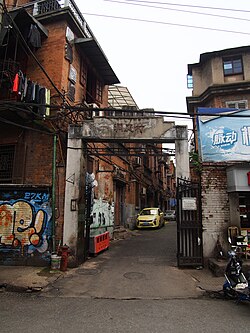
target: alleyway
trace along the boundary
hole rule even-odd
[[[101,254],[95,258],[92,258],[76,269],[70,271],[65,277],[60,279],[42,293],[45,296],[74,296],[98,298],[131,299],[154,299],[181,298],[192,297],[198,293],[195,283],[191,276],[180,270],[176,266],[176,222],[169,222],[164,228],[157,230],[142,230],[134,232],[128,239],[113,241],[109,250]]]

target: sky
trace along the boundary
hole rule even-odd
[[[250,45],[250,2],[245,0],[164,0],[155,1],[143,0],[74,0],[108,59],[111,66],[123,86],[127,87],[140,109],[145,108],[153,108],[157,111],[176,112],[187,112],[186,103],[186,97],[192,95],[192,90],[187,89],[187,65],[199,62],[200,54],[228,48]],[[185,119],[169,118],[165,120],[175,121],[179,125],[191,123]],[[224,10],[212,9],[207,7],[224,8]],[[205,13],[205,16],[198,13]]]

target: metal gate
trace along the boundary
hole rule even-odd
[[[201,192],[199,183],[192,182],[188,180],[177,178],[177,261],[178,267],[192,266],[193,267],[202,266],[203,264],[202,220],[201,219]]]

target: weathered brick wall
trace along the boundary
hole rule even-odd
[[[65,36],[66,26],[66,22],[55,22],[45,25],[49,32],[48,38],[44,40],[40,49],[36,51],[36,57],[47,73],[59,90],[63,89],[67,90],[67,85],[62,79],[65,75],[68,76],[68,72],[69,66],[64,66],[66,61],[64,58],[65,52],[65,45],[66,41]],[[35,81],[44,86],[52,90],[51,95],[57,94],[52,87],[48,79],[38,65],[34,59],[30,58],[28,65],[27,72],[27,76],[33,81]]]
[[[202,206],[202,219],[204,232],[203,233],[203,243],[204,257],[207,258],[214,255],[217,239],[223,244],[226,244],[227,240],[227,229],[230,223],[229,218],[230,218],[229,211],[229,202],[227,190],[227,185],[226,166],[222,164],[205,163],[207,164],[203,164],[203,170],[201,178]]]
[[[28,131],[30,132],[26,132],[25,138],[26,146],[26,162],[25,177],[24,184],[41,184],[52,185],[52,171],[53,149],[53,136],[49,136],[44,134],[33,131]]]

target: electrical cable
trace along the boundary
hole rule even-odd
[[[172,117],[178,119],[186,119],[191,120],[195,118],[200,116],[215,117],[228,117],[245,118],[249,118],[250,115],[238,114],[238,112],[249,111],[249,109],[241,109],[229,110],[226,112],[220,113],[218,108],[218,113],[210,113],[202,112],[190,114],[186,112],[175,112],[170,111],[154,110],[153,112],[155,116],[164,117]],[[110,119],[123,118],[134,118],[132,117],[126,117],[124,114],[127,112],[131,112],[130,108],[126,109],[126,108],[122,109],[106,108],[90,108],[75,106],[69,106],[70,111],[65,115],[69,116],[73,112],[88,112],[92,110],[94,111],[98,110],[99,111],[111,112],[112,113],[118,112],[119,113],[124,111],[123,116],[113,117]],[[4,108],[17,105],[18,106],[23,106],[25,105],[30,106],[39,105],[32,103],[27,103],[8,101],[0,101],[0,108],[4,109]],[[141,118],[148,114],[152,114],[152,110],[142,109],[133,110],[134,115],[141,115],[137,118]],[[53,105],[45,105],[53,108],[58,108],[58,106]],[[23,111],[27,111],[26,109],[19,109]],[[67,106],[65,106],[65,110],[68,110]]]
[[[129,2],[148,3],[164,5],[175,6],[192,8],[209,9],[214,10],[229,11],[246,13],[250,13],[250,10],[235,9],[231,8],[217,7],[205,6],[193,5],[172,3],[166,2],[152,1],[134,0],[125,0],[123,1]],[[108,0],[102,0],[105,1],[110,1]]]
[[[198,26],[183,24],[166,22],[160,21],[150,20],[144,19],[132,18],[117,16],[100,14],[88,13],[84,12],[83,15],[86,15],[100,17],[115,19],[126,20],[139,22],[150,23],[167,25],[174,26],[197,29],[215,31],[229,33],[246,35],[250,35],[250,32],[245,32],[232,30],[220,29],[206,27]]]
[[[0,122],[15,126],[20,128],[27,129],[29,130],[38,132],[44,134],[52,136],[55,134],[50,132],[44,131],[30,127],[19,124],[8,120],[1,117],[0,118]]]
[[[119,3],[128,5],[132,5],[136,6],[143,7],[158,9],[162,9],[172,11],[188,13],[202,15],[216,17],[229,19],[246,21],[250,21],[250,19],[246,18],[235,17],[223,15],[209,13],[205,13],[194,11],[186,10],[171,8],[155,6],[151,5],[142,4],[135,2],[137,1],[129,2],[124,1],[112,0],[103,0],[105,1],[115,3]]]
[[[174,23],[159,21],[150,20],[134,18],[129,17],[117,16],[100,14],[86,13],[82,13],[83,15],[87,15],[101,17],[109,18],[113,19],[124,20],[139,22],[150,23],[160,24],[174,26],[186,28],[191,28],[195,29],[208,30],[236,34],[246,35],[250,35],[250,32],[246,32],[233,30],[220,29],[205,27],[193,25],[186,24]]]

